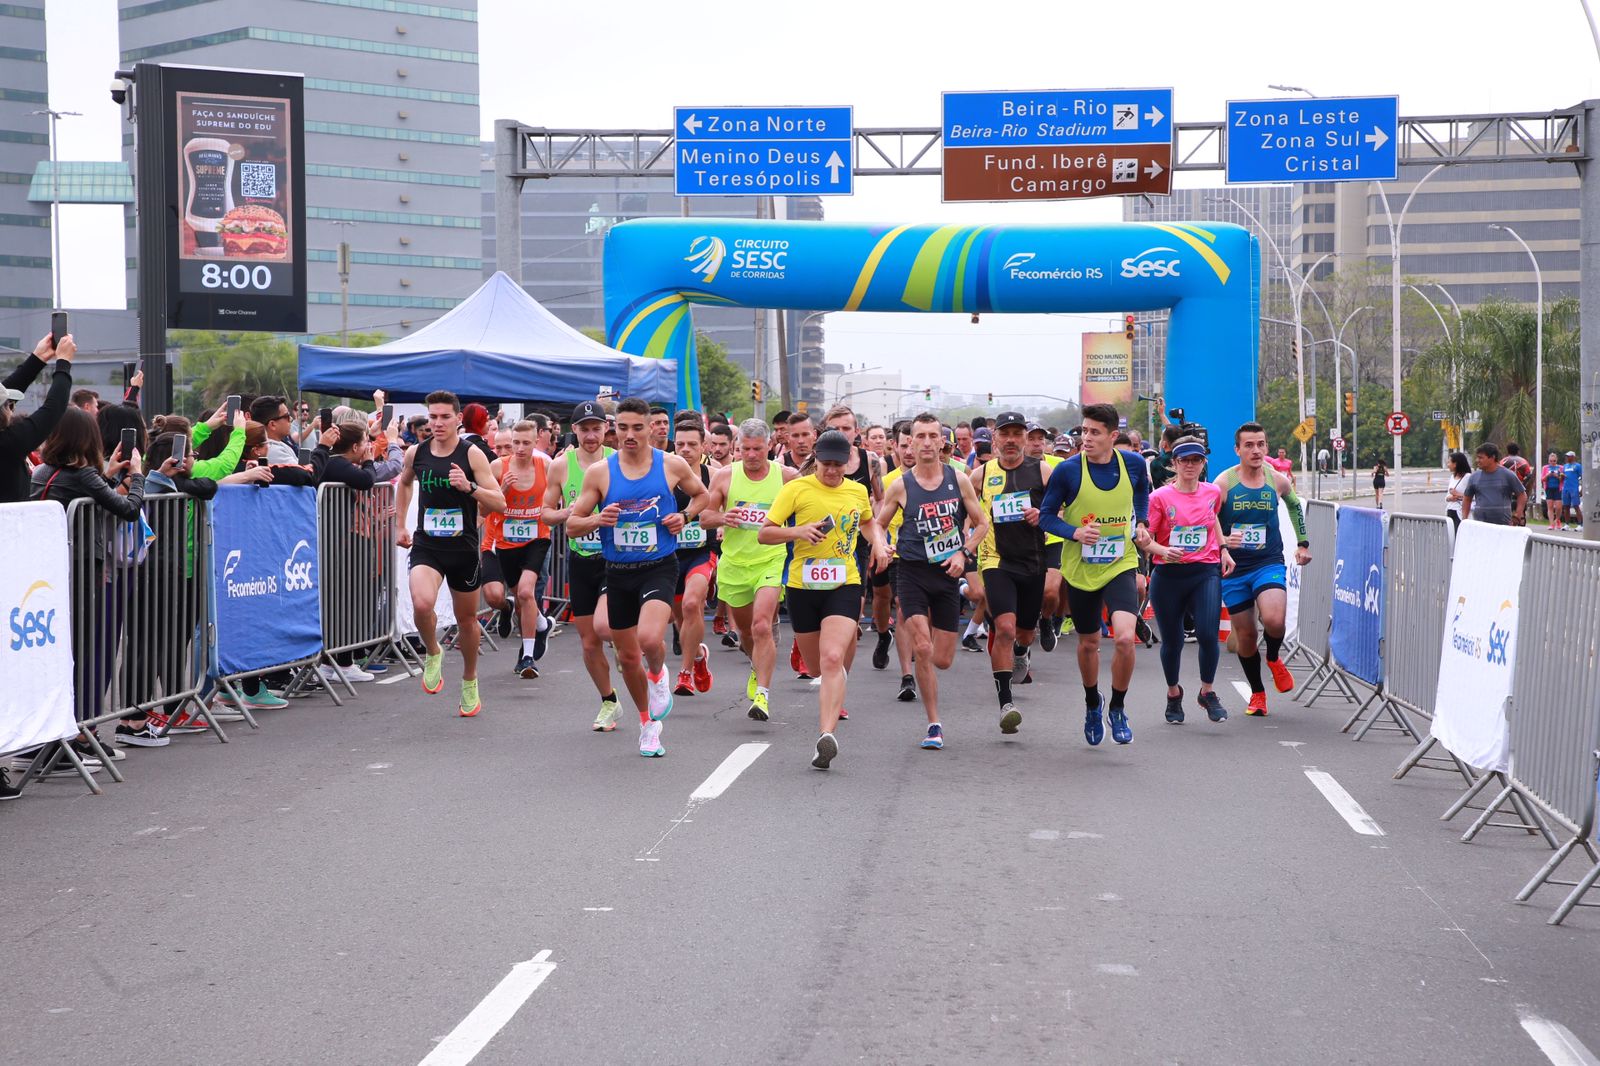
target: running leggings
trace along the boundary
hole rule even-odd
[[[1214,682],[1219,660],[1218,623],[1220,616],[1220,571],[1217,563],[1164,563],[1155,567],[1150,586],[1150,598],[1161,640],[1160,657],[1168,687],[1178,685],[1184,642],[1184,620],[1186,615],[1194,618],[1201,681],[1208,684]]]

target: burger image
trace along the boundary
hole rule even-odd
[[[282,259],[287,255],[288,234],[285,222],[277,211],[259,204],[246,204],[234,208],[225,214],[218,227],[226,258],[259,258]]]

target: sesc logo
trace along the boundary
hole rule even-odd
[[[1363,609],[1368,613],[1375,615],[1380,614],[1381,580],[1381,569],[1376,565],[1369,565],[1363,589]]]
[[[285,584],[284,588],[286,592],[302,591],[312,589],[315,583],[311,573],[315,560],[296,561],[301,549],[309,549],[308,540],[302,539],[296,543],[284,565]]]
[[[1121,260],[1121,277],[1126,278],[1175,277],[1181,276],[1179,270],[1180,260],[1176,249],[1164,246],[1156,246],[1148,249],[1134,256]],[[1162,253],[1169,253],[1173,258],[1156,258]]]
[[[54,607],[45,607],[36,603],[33,610],[28,610],[28,603],[36,591],[53,591],[51,584],[41,580],[31,583],[18,605],[9,614],[9,628],[12,635],[9,645],[11,651],[39,648],[58,642],[54,627],[57,611]]]
[[[708,283],[714,280],[721,267],[726,254],[726,247],[722,239],[714,236],[703,235],[692,239],[689,254],[683,259],[690,264],[691,273],[700,274],[703,280]]]

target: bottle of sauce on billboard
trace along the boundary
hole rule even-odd
[[[183,157],[188,179],[188,194],[184,209],[186,222],[194,232],[197,255],[216,256],[223,254],[219,231],[222,218],[233,208],[232,181],[234,162],[229,153],[230,142],[221,138],[197,137],[189,140],[184,146]]]

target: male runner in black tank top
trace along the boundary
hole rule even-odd
[[[407,450],[396,493],[396,511],[401,520],[396,543],[411,549],[409,583],[417,630],[425,645],[423,688],[430,695],[442,691],[442,649],[437,640],[436,601],[442,581],[449,585],[460,636],[458,643],[464,661],[459,715],[472,718],[481,710],[477,681],[479,631],[476,620],[480,574],[478,511],[503,512],[506,503],[483,452],[460,437],[460,401],[452,392],[436,391],[426,397],[431,438]],[[420,486],[415,533],[405,524],[414,484]]]

